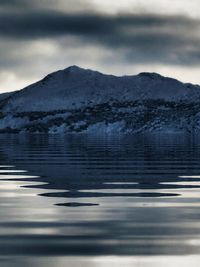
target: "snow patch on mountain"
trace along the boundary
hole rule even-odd
[[[114,98],[120,101],[133,100],[131,101],[146,99],[163,99],[167,101],[178,101],[182,100],[187,101],[195,101],[200,100],[200,90],[199,86],[184,84],[174,79],[162,77],[161,75],[154,73],[144,73],[134,76],[128,76],[118,77],[111,75],[105,75],[95,71],[87,70],[74,66],[73,66],[66,69],[50,74],[40,81],[14,94],[9,99],[7,103],[3,108],[5,112],[12,111],[16,112],[33,111],[46,111],[60,109],[75,109],[96,104],[104,103]]]
[[[80,132],[94,133],[99,132],[111,133],[132,132],[155,131],[199,131],[200,126],[200,86],[196,85],[182,83],[174,79],[168,78],[155,73],[142,73],[132,76],[124,76],[120,77],[111,75],[106,75],[96,71],[82,69],[76,66],[72,66],[66,69],[58,71],[48,75],[42,80],[19,91],[12,93],[0,95],[0,132],[41,132],[55,134],[55,133]]]

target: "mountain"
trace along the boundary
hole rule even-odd
[[[156,73],[143,73],[133,76],[125,76],[119,77],[111,75],[106,75],[99,72],[81,68],[76,66],[72,66],[62,70],[58,71],[48,75],[43,79],[19,91],[12,93],[0,95],[0,132],[46,132],[50,133],[81,132],[132,132],[155,131],[199,131],[200,127],[200,85],[184,84],[177,80],[162,76]]]

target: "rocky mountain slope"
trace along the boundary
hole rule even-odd
[[[200,131],[200,86],[196,85],[182,83],[174,79],[168,78],[155,73],[141,73],[135,76],[125,76],[119,77],[111,75],[106,75],[95,71],[83,69],[76,66],[71,66],[69,68],[50,74],[40,81],[14,93],[0,95],[0,132],[39,132],[44,133],[91,132],[95,133],[107,132],[133,132],[156,131]]]

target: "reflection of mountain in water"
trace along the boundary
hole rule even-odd
[[[172,191],[173,189],[190,188],[198,187],[197,178],[189,178],[190,182],[194,181],[197,183],[180,183],[188,180],[188,178],[183,178],[180,180],[179,176],[198,175],[199,166],[196,158],[200,155],[197,147],[193,140],[181,137],[183,135],[170,135],[159,137],[149,135],[141,137],[137,136],[133,137],[129,136],[114,138],[108,137],[102,138],[83,136],[76,136],[70,135],[64,138],[40,136],[33,136],[28,140],[21,137],[14,137],[10,141],[12,145],[5,150],[9,159],[13,159],[14,164],[29,171],[29,172],[42,177],[36,181],[46,182],[44,185],[39,185],[38,188],[55,189],[62,190],[63,192],[42,194],[45,196],[71,198],[125,197],[159,197],[176,196],[180,195],[180,191]],[[187,144],[187,150],[184,149]]]
[[[0,135],[0,156],[2,164],[9,165],[15,165],[15,170],[27,170],[28,172],[23,179],[23,174],[11,173],[8,181],[19,182],[27,190],[37,192],[39,203],[38,210],[30,204],[28,213],[34,214],[34,220],[30,222],[30,217],[24,222],[17,220],[12,223],[6,222],[6,226],[22,229],[23,237],[16,235],[9,239],[10,253],[65,255],[116,255],[124,254],[131,255],[146,254],[150,255],[169,254],[198,254],[200,250],[199,245],[191,245],[195,237],[198,242],[199,221],[200,161],[199,136],[175,135],[162,136],[148,135],[141,136],[95,137],[83,135],[69,135],[62,138],[42,135],[24,136]],[[24,196],[23,201],[16,210],[23,214],[25,202],[29,199]],[[5,253],[4,241],[9,236],[0,237],[0,249]],[[16,241],[21,237],[25,245],[17,248]],[[1,178],[0,183],[8,177],[4,172],[5,179]],[[37,201],[29,196],[30,202]],[[0,231],[4,224],[0,221]],[[47,210],[51,209],[51,213],[46,214]],[[30,236],[25,231],[30,231]],[[36,214],[40,211],[40,217]],[[23,219],[27,217],[27,212]]]

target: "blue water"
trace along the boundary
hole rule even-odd
[[[61,136],[31,135],[0,135],[0,266],[30,266],[53,267],[68,266],[94,267],[111,266],[199,266],[200,260],[200,136],[178,134],[156,135],[96,136],[80,135]]]

